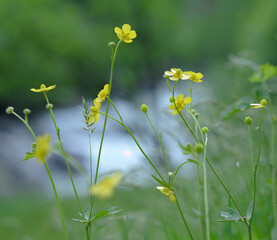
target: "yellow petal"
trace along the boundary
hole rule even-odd
[[[173,76],[169,78],[170,80],[174,81],[178,81],[178,79],[180,78],[176,77]]]
[[[137,37],[136,31],[132,30],[132,32],[131,30],[128,36],[129,38],[133,39]]]
[[[186,97],[184,100],[184,104],[186,104],[186,105],[192,102],[190,101],[192,100],[191,97]]]
[[[92,124],[93,122],[94,115],[93,117],[92,113],[89,117],[89,121],[88,119],[89,124]]]
[[[187,73],[183,73],[181,77],[182,80],[186,80],[190,78],[191,75]]]
[[[261,108],[265,106],[261,104],[260,104],[251,104],[249,105],[253,108]]]
[[[175,192],[170,191],[169,193],[169,197],[172,202],[175,202],[176,201],[176,197],[174,193]]]
[[[129,39],[124,39],[122,40],[126,43],[132,43],[133,41],[132,40],[128,38]]]
[[[131,26],[129,24],[125,24],[122,26],[122,30],[126,33],[129,33],[131,29]]]
[[[97,113],[94,118],[94,121],[95,123],[99,121],[100,117],[100,115],[101,114]]]
[[[118,27],[115,27],[114,31],[116,32],[114,33],[121,34],[122,30]]]

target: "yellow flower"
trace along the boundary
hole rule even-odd
[[[179,110],[179,112],[183,110],[187,104],[189,104],[191,102],[191,98],[189,97],[187,97],[184,99],[183,100],[184,96],[182,93],[181,95],[177,96],[176,100],[175,100],[175,104],[174,105],[174,101],[172,104],[171,102],[170,109],[175,111],[173,111],[174,116],[175,115],[179,113],[178,112],[177,110],[178,109]],[[175,105],[176,103],[176,106],[175,108]]]
[[[92,122],[96,122],[94,123],[98,122],[99,118],[100,120],[100,115],[99,111],[101,107],[101,102],[99,98],[96,98],[94,101],[94,106],[91,106],[90,111],[91,109],[91,113],[89,119],[89,124],[91,124]]]
[[[109,93],[109,84],[105,84],[104,88],[100,91],[98,95],[98,100],[99,98],[100,102],[103,102]]]
[[[174,191],[166,187],[162,187],[158,186],[157,189],[161,191],[161,192],[167,196],[169,196],[169,199],[173,202],[177,201],[176,200],[176,197]]]
[[[30,89],[31,91],[36,92],[43,92],[51,90],[55,88],[57,86],[55,85],[54,85],[47,87],[43,84],[41,84],[40,89],[33,89],[35,88]]]
[[[46,158],[49,153],[51,148],[50,146],[51,136],[48,134],[44,134],[46,135],[40,136],[38,138],[37,145],[34,151],[35,158],[39,161],[41,162],[45,162]]]
[[[183,80],[186,80],[190,78],[190,74],[186,73],[188,72],[183,72],[181,69],[171,68],[171,71],[165,71],[165,77],[169,77],[170,80],[174,81],[178,81],[179,79]]]
[[[128,24],[124,24],[121,30],[119,27],[115,27],[115,29],[114,30],[118,37],[118,38],[127,43],[131,43],[132,41],[132,39],[136,38],[137,35],[136,32],[137,31],[131,30],[131,26]]]
[[[117,186],[122,179],[122,173],[118,172],[109,177],[105,177],[100,181],[93,186],[92,185],[91,191],[94,195],[100,198],[109,198],[113,195],[115,187]]]
[[[262,99],[260,103],[254,103],[249,105],[253,108],[262,108],[266,106],[267,105],[267,101],[264,99]]]
[[[202,82],[201,78],[203,78],[203,75],[201,73],[197,73],[190,71],[186,71],[188,72],[184,72],[190,75],[190,78],[189,79],[195,82]]]

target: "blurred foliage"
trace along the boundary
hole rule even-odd
[[[53,101],[62,104],[69,104],[75,102],[79,102],[82,95],[93,97],[107,80],[109,76],[109,60],[110,51],[107,47],[108,41],[118,41],[113,31],[115,26],[121,27],[123,23],[128,23],[137,31],[138,36],[132,45],[125,44],[121,46],[118,56],[121,60],[116,63],[116,75],[115,87],[120,88],[124,87],[127,91],[126,96],[130,96],[130,91],[138,87],[152,87],[155,81],[161,78],[163,71],[174,65],[188,69],[208,73],[212,64],[219,66],[227,59],[228,54],[248,50],[258,62],[268,61],[274,64],[277,62],[276,49],[277,27],[276,28],[277,16],[275,12],[277,5],[276,0],[248,0],[244,1],[198,0],[175,0],[171,1],[159,0],[149,0],[130,1],[126,0],[110,1],[81,0],[77,1],[33,0],[1,0],[0,5],[0,102],[5,105],[12,104],[16,106],[29,104],[33,106],[40,105],[43,99],[28,91],[32,87],[38,87],[41,83],[58,85]],[[217,77],[216,81],[222,80]]]

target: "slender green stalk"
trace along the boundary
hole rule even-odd
[[[190,86],[190,97],[192,100],[192,82],[194,81],[191,81]],[[192,102],[191,100],[189,111],[191,112],[192,106]],[[192,123],[193,125],[193,121],[192,114],[190,118],[191,118],[191,126],[193,126]]]
[[[179,212],[184,223],[189,234],[191,240],[192,239],[193,240],[193,237],[189,227],[186,221],[181,209],[178,201],[177,196],[175,196],[176,198],[176,204],[178,208]]]
[[[46,169],[51,182],[52,186],[55,196],[59,209],[61,217],[62,224],[64,232],[65,238],[66,239],[68,240],[69,239],[68,237],[66,228],[63,214],[60,202],[58,196],[54,182],[51,174],[47,164],[46,161],[43,161],[44,165]]]
[[[254,165],[253,154],[251,139],[251,129],[249,124],[248,123],[248,127],[249,139],[249,146],[250,152],[251,166],[251,171]]]
[[[160,136],[157,132],[148,115],[146,111],[145,115],[146,115],[148,120],[152,127],[159,141],[164,157],[165,160],[167,165],[168,172],[170,172],[170,169],[168,161],[163,145],[162,140]]]
[[[206,240],[210,240],[210,232],[209,215],[208,201],[207,180],[206,163],[206,154],[208,138],[207,133],[205,135],[204,158],[203,156],[203,169],[204,187],[204,197],[205,209],[205,213],[206,231]]]
[[[274,222],[276,234],[277,237],[277,214],[276,197],[276,170],[275,153],[275,149],[276,131],[276,119],[273,119],[272,126],[272,133],[271,131],[272,137],[271,144],[272,158],[271,162],[272,168],[271,167],[272,174],[271,172],[272,178],[272,201],[274,216]]]
[[[202,217],[201,201],[201,193],[200,178],[199,169],[199,165],[196,165],[197,175],[197,182],[198,198],[198,209],[200,216],[199,216],[200,232],[201,240],[203,240],[203,232]]]
[[[232,222],[230,222],[229,225],[229,236],[230,240],[232,240]],[[231,199],[229,195],[228,200],[228,205],[230,209],[231,207]]]
[[[254,167],[253,180],[254,184],[253,197],[253,205],[251,213],[251,217],[250,217],[248,225],[249,233],[249,240],[252,239],[252,224],[255,208],[256,199],[257,183],[257,175],[256,177],[258,167],[259,165],[260,158],[261,152],[261,127],[263,112],[264,108],[262,108],[261,113],[259,125],[258,127],[259,147],[257,161]]]
[[[23,122],[28,129],[32,135],[35,141],[37,142],[37,139],[33,131],[26,120],[25,120],[16,113],[14,112],[11,113],[14,114],[17,118]]]
[[[92,169],[92,156],[91,141],[91,135],[90,133],[88,134],[89,140],[89,154],[90,170],[90,189],[93,185],[93,178],[92,174],[93,176]],[[92,194],[90,194],[90,204],[92,201]]]
[[[159,176],[164,182],[166,182],[165,180],[157,169],[154,165],[150,159],[143,150],[142,148],[133,134],[130,130],[124,123],[119,121],[111,116],[106,114],[106,113],[99,111],[100,114],[108,116],[109,118],[115,121],[121,125],[128,131],[131,136],[142,153],[148,161],[152,167]]]
[[[66,164],[70,178],[71,182],[75,195],[79,208],[80,212],[82,216],[83,217],[84,217],[84,213],[80,202],[76,188],[74,182],[71,171],[70,166],[68,161],[67,156],[64,150],[60,135],[60,131],[58,127],[57,126],[53,111],[50,107],[49,111],[53,121],[57,134],[61,150],[66,163]],[[49,101],[46,93],[45,91],[43,92],[46,100],[47,104],[49,104]]]

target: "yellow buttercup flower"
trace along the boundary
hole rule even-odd
[[[92,185],[91,191],[94,195],[100,198],[109,198],[114,194],[114,190],[117,185],[119,184],[123,177],[121,172],[118,172],[109,177],[105,177],[100,181],[93,186]]]
[[[170,71],[165,71],[164,75],[170,79],[170,80],[174,81],[178,81],[179,79],[184,80],[186,80],[190,78],[190,74],[186,73],[188,72],[184,72],[180,69],[172,68],[171,69]]]
[[[202,82],[201,78],[203,78],[203,74],[199,73],[197,73],[190,71],[186,71],[188,72],[184,72],[190,75],[189,81],[190,80],[191,80],[195,82]]]
[[[105,84],[103,89],[99,92],[98,97],[98,99],[101,101],[99,102],[103,102],[109,93],[109,84]]]
[[[132,41],[132,39],[136,38],[137,35],[136,32],[137,31],[131,30],[131,26],[128,24],[124,24],[121,30],[119,27],[115,27],[115,29],[114,30],[117,35],[118,38],[127,43],[131,43]]]
[[[173,112],[174,115],[178,114],[178,111],[176,110],[178,109],[179,111],[179,112],[183,110],[187,104],[191,103],[191,98],[189,97],[185,97],[187,98],[183,99],[184,97],[184,95],[182,94],[178,96],[177,97],[175,101],[175,103],[174,105],[174,102],[171,103],[170,108],[171,110],[175,110]],[[175,108],[175,105],[176,103],[176,106]]]
[[[253,108],[262,108],[266,106],[267,105],[267,101],[264,99],[262,99],[260,103],[254,103],[249,105]]]
[[[36,148],[35,147],[34,154],[36,159],[41,162],[45,162],[47,156],[50,152],[51,146],[50,147],[51,136],[48,134],[44,134],[46,135],[40,136],[38,138]]]
[[[89,119],[89,124],[92,124],[92,122],[96,122],[94,123],[98,122],[98,121],[100,118],[100,113],[99,113],[101,106],[101,102],[99,98],[96,98],[94,101],[94,106],[91,106],[90,111],[91,109],[91,113]]]
[[[39,89],[31,88],[33,89],[29,89],[34,92],[43,92],[51,90],[55,88],[57,86],[55,85],[54,85],[47,87],[43,84],[42,83]]]
[[[164,195],[169,196],[169,199],[173,202],[177,201],[176,200],[176,197],[174,191],[166,187],[164,187],[158,186],[157,189],[161,191]]]

